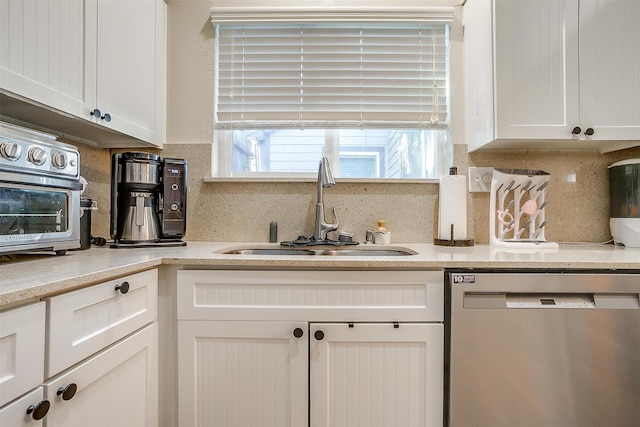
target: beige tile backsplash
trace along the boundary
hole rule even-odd
[[[187,239],[211,241],[268,241],[270,221],[277,220],[280,240],[292,240],[300,234],[309,235],[313,232],[316,192],[314,183],[255,183],[203,182],[201,177],[210,176],[210,144],[166,145],[160,155],[188,159],[189,177]],[[609,208],[608,165],[621,159],[640,158],[640,147],[602,155],[597,153],[481,152],[466,154],[466,145],[455,145],[455,162],[461,174],[466,174],[468,165],[510,168],[540,169],[552,174],[547,191],[547,239],[560,242],[575,241],[601,242],[609,239]],[[419,184],[339,183],[324,192],[328,218],[332,219],[329,207],[336,206],[342,230],[354,233],[356,240],[363,241],[365,229],[374,227],[378,219],[385,219],[395,242],[431,242],[437,232],[438,202],[438,184]],[[80,145],[82,174],[90,183],[84,195],[97,201],[99,209],[92,214],[92,235],[105,237],[109,235],[110,174],[110,150]],[[468,199],[469,236],[481,243],[488,242],[489,193],[470,193]],[[576,182],[571,184],[567,179],[568,174],[575,174]]]

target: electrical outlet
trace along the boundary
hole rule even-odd
[[[469,167],[468,176],[468,184],[469,192],[490,192],[493,171],[494,167]]]

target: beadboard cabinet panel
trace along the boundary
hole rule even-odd
[[[179,425],[217,427],[369,427],[408,426],[441,427],[443,422],[444,343],[444,283],[442,271],[234,270],[181,270],[177,272],[178,398]]]
[[[578,2],[574,0],[549,2],[531,1],[518,2],[497,0],[495,8],[495,63],[497,135],[504,139],[530,138],[535,139],[569,138],[573,127],[580,123],[579,108],[578,39]]]
[[[28,0],[0,0],[0,101],[4,118],[77,141],[109,147],[149,146],[162,146],[165,138],[166,100],[166,32],[167,6],[164,0],[113,1],[109,0],[78,0],[56,1]]]
[[[527,0],[475,0],[467,2],[464,9],[465,89],[465,117],[469,151],[481,149],[550,151],[597,151],[603,153],[640,145],[640,105],[637,101],[640,85],[640,32],[637,23],[640,18],[640,2],[624,0],[565,0],[549,1]]]
[[[186,426],[221,427],[298,427],[307,425],[308,375],[307,370],[308,350],[307,323],[260,322],[180,321],[178,326],[179,342],[179,424]],[[296,338],[292,332],[297,328],[305,331],[303,336]]]
[[[79,117],[85,117],[89,107],[95,105],[96,97],[95,87],[96,69],[95,29],[86,28],[85,16],[96,15],[96,1],[75,0],[59,1],[16,0],[0,0],[0,78],[2,89],[15,93],[34,101]]]
[[[427,426],[442,426],[443,409],[444,328],[442,324],[323,324],[313,323],[311,327],[310,366],[311,426],[350,427]],[[313,339],[319,331],[323,334],[322,339]]]
[[[443,273],[438,271],[256,271],[217,270],[214,275],[206,271],[184,270],[177,273],[181,286],[178,296],[178,319],[209,320],[276,320],[365,321],[443,321]]]
[[[580,110],[582,127],[591,126],[595,132],[592,138],[607,140],[631,140],[640,138],[640,38],[640,2],[625,0],[591,0],[580,2],[580,86],[585,89],[580,91]]]

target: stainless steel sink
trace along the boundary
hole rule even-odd
[[[303,249],[285,248],[250,248],[248,249],[236,249],[225,252],[223,252],[224,254],[243,255],[264,255],[268,256],[289,255],[317,255],[316,251]]]
[[[351,247],[312,248],[311,247],[295,248],[291,247],[277,248],[245,248],[235,249],[224,252],[224,254],[243,255],[280,256],[362,256],[369,257],[392,256],[403,256],[416,255],[417,253],[407,248],[355,248]]]

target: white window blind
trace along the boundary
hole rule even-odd
[[[217,129],[334,128],[401,128],[406,129],[447,128],[449,118],[448,53],[449,25],[444,23],[386,22],[328,22],[290,23],[258,22],[254,23],[225,23],[216,25],[216,84],[215,125]]]

